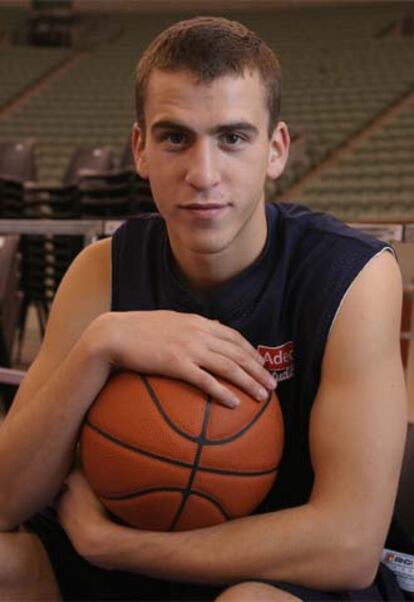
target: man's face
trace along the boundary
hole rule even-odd
[[[193,75],[187,71],[175,72],[156,71],[150,76],[145,107],[146,129],[144,137],[136,126],[134,133],[134,145],[137,168],[141,175],[149,178],[154,198],[160,212],[165,219],[173,251],[178,259],[186,254],[233,254],[246,259],[246,264],[260,253],[266,237],[266,223],[264,209],[264,184],[266,175],[277,177],[282,171],[287,158],[289,139],[285,124],[279,123],[272,138],[268,134],[269,113],[266,107],[264,87],[257,74],[246,73],[244,77],[228,76],[219,77],[210,83],[197,83]]]

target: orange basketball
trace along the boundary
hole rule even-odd
[[[107,509],[127,524],[143,529],[166,531],[188,530],[212,525],[249,514],[263,499],[274,482],[282,452],[284,433],[281,409],[276,395],[272,394],[267,401],[259,403],[232,385],[226,383],[242,400],[236,410],[224,407],[190,384],[160,376],[146,376],[131,372],[122,372],[110,378],[90,409],[81,432],[81,455],[85,474],[94,491]]]

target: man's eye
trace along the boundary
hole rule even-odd
[[[239,144],[243,141],[243,138],[238,134],[232,133],[228,133],[223,136],[224,143],[230,146],[235,146]]]
[[[169,143],[174,146],[179,145],[184,145],[186,141],[186,137],[184,133],[178,132],[171,132],[167,134],[166,134],[164,139]]]

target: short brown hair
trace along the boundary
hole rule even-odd
[[[272,133],[279,119],[281,90],[281,70],[279,62],[272,50],[252,31],[240,23],[219,17],[195,17],[172,25],[157,36],[145,51],[137,65],[135,92],[137,122],[144,128],[145,124],[144,106],[149,79],[152,72],[157,69],[167,71],[191,71],[200,82],[210,82],[218,77],[231,74],[240,76],[247,70],[258,72],[263,82],[266,93],[266,102],[269,113],[269,137]]]

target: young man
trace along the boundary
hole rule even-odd
[[[85,249],[70,268],[56,296],[42,348],[19,391],[0,433],[0,492],[0,599],[137,600],[185,599],[258,600],[383,599],[391,586],[393,600],[401,595],[390,574],[379,562],[394,504],[406,429],[406,405],[399,345],[401,277],[393,255],[382,243],[348,228],[331,218],[293,205],[264,205],[265,177],[278,178],[288,157],[289,136],[286,124],[279,120],[280,72],[276,57],[258,37],[239,24],[216,18],[198,18],[172,26],[155,40],[139,62],[137,77],[137,123],[133,132],[133,146],[138,172],[149,179],[160,215],[131,218],[116,234]],[[285,450],[278,483],[255,515],[206,529],[174,533],[138,531],[110,521],[79,471],[70,474],[79,426],[90,405],[114,367],[168,375],[192,382],[237,412],[237,400],[215,377],[223,377],[255,396],[260,403],[277,384],[286,427]],[[51,510],[35,515],[57,497],[66,478],[66,489],[57,504],[61,530]],[[283,351],[283,370],[275,359]]]

